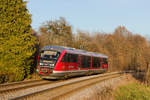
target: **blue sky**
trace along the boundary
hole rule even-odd
[[[106,32],[113,32],[116,27],[120,25],[121,25],[125,26],[128,30],[134,33],[137,33],[146,36],[146,35],[150,35],[150,0],[25,0],[28,1],[27,6],[29,10],[29,11],[32,15],[32,25],[33,29],[38,30],[41,25],[43,25],[44,22],[52,20],[58,19],[60,16],[65,18],[69,24],[73,26],[74,31],[78,29],[85,30],[91,32],[95,31]]]

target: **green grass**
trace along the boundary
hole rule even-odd
[[[119,87],[115,92],[114,94],[115,100],[150,100],[150,87],[148,87],[148,86],[137,83],[133,83],[131,84]]]

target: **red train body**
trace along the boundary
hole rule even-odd
[[[95,74],[104,72],[108,70],[108,64],[107,59],[109,58],[105,55],[92,52],[88,52],[83,50],[80,50],[72,48],[57,46],[45,46],[41,51],[38,58],[37,65],[37,72],[44,78],[52,79],[61,78],[65,78],[74,76],[85,75]]]

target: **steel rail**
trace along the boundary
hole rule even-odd
[[[31,84],[29,84],[29,83],[24,86],[20,86],[13,88],[6,89],[0,90],[0,94],[4,93],[2,94],[11,92],[15,91],[29,88],[38,86],[43,85],[49,84],[53,82],[51,81],[45,81],[41,83],[37,83],[37,81],[35,84],[35,82]]]
[[[8,87],[12,87],[16,85],[20,85],[24,84],[22,85],[27,84],[36,82],[40,82],[45,80],[32,80],[28,81],[15,82],[10,83],[0,84],[0,89],[3,88]]]

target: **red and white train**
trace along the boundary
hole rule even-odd
[[[108,70],[108,60],[107,62],[108,57],[106,55],[102,54],[95,53],[93,52],[89,52],[82,50],[80,50],[72,48],[65,47],[59,46],[45,46],[41,51],[38,58],[37,65],[37,71],[43,79],[44,78],[50,79],[65,78],[75,76],[84,75],[88,75],[100,73],[104,72]]]

